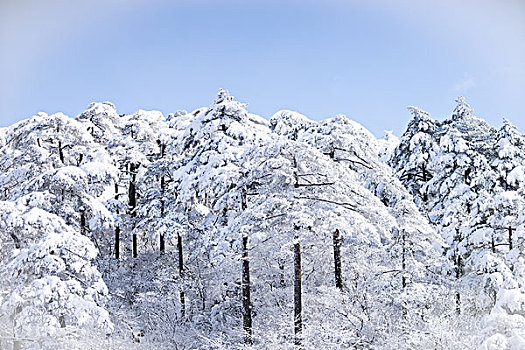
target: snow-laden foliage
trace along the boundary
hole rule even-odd
[[[0,346],[31,348],[98,348],[235,349],[248,348],[477,349],[519,349],[524,345],[525,303],[525,262],[523,254],[525,239],[524,137],[507,120],[499,131],[475,116],[462,97],[450,118],[440,122],[416,107],[408,107],[413,117],[401,140],[390,133],[378,140],[360,124],[341,114],[318,122],[290,110],[278,111],[268,120],[248,112],[246,106],[221,89],[211,106],[162,116],[161,112],[140,110],[131,115],[119,115],[112,102],[93,103],[76,118],[42,113],[0,131]]]
[[[472,320],[481,326],[472,342],[479,345],[481,349],[521,349],[524,345],[524,311],[525,283],[523,265],[524,221],[523,210],[525,201],[523,175],[525,160],[524,136],[506,119],[499,131],[473,115],[474,111],[460,96],[451,117],[439,122],[430,119],[427,113],[411,107],[413,118],[389,162],[396,170],[399,178],[412,193],[419,208],[442,236],[446,244],[445,254],[449,259],[449,273],[454,279],[455,300],[458,317]],[[427,176],[420,175],[413,177],[415,168],[425,169]]]

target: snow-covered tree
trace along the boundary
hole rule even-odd
[[[515,126],[510,123],[507,119],[504,119],[502,127],[498,130],[496,147],[497,157],[493,160],[492,165],[498,173],[498,178],[502,187],[506,190],[516,190],[521,187],[525,187],[525,136],[519,132]]]
[[[388,162],[393,167],[403,184],[414,197],[417,204],[421,206],[428,201],[428,194],[421,190],[422,186],[432,179],[433,175],[430,164],[435,155],[437,142],[436,137],[436,132],[440,125],[438,122],[431,118],[429,113],[412,106],[407,108],[411,112],[412,117],[398,147],[396,148]]]
[[[0,131],[0,347],[31,348],[261,348],[442,348],[519,349],[524,343],[525,230],[524,137],[508,120],[498,131],[477,116],[461,96],[451,116],[440,123],[418,108],[408,107],[413,116],[400,141],[390,133],[379,141],[365,127],[342,115],[316,122],[293,111],[281,110],[267,120],[248,112],[247,105],[237,101],[225,90],[220,89],[213,104],[190,112],[181,111],[164,116],[158,111],[142,111],[120,116],[112,102],[93,103],[76,118],[42,113]]]
[[[2,217],[0,228],[1,235],[10,235],[15,241],[17,249],[12,251],[11,255],[3,260],[1,275],[5,278],[2,290],[1,318],[4,332],[8,332],[16,339],[27,339],[38,342],[40,337],[62,337],[79,329],[95,329],[105,334],[111,332],[113,326],[104,305],[108,290],[100,274],[91,261],[97,257],[97,250],[90,240],[66,224],[64,220],[39,208],[46,200],[45,196],[33,196],[29,198],[23,198],[16,203],[0,202]]]

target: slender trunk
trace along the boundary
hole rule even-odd
[[[296,231],[294,239],[294,323],[295,345],[302,349],[302,296],[301,273],[301,250],[298,231],[299,227],[295,226]]]
[[[65,328],[66,326],[65,319],[65,315],[63,314],[62,313],[59,317],[59,323],[61,328]]]
[[[132,239],[132,250],[133,258],[136,258],[138,255],[137,239],[137,235],[134,233],[133,232]]]
[[[459,316],[461,313],[461,296],[459,292],[457,292],[456,295],[456,312]]]
[[[184,275],[183,266],[183,255],[182,238],[178,232],[177,237],[178,261],[179,261],[179,275],[181,279],[182,282],[183,280]],[[181,309],[181,313],[182,317],[185,317],[185,297],[184,290],[185,289],[181,288],[180,295]]]
[[[11,232],[10,235],[12,238],[14,242],[15,246],[15,248],[20,249],[21,247],[21,243],[19,237],[15,235],[15,234]]]
[[[61,141],[58,142],[59,157],[62,163],[63,165],[64,163],[64,157],[62,145]]]
[[[162,176],[161,179],[160,183],[161,187],[161,195],[162,197],[160,202],[161,206],[160,210],[161,218],[164,217],[164,191],[165,183],[164,176]],[[164,254],[165,250],[165,238],[163,233],[161,233],[160,236],[160,250],[161,254]]]
[[[335,284],[335,285],[342,293],[343,289],[342,271],[341,254],[341,239],[340,232],[337,228],[333,234],[333,239],[334,261]]]
[[[455,258],[456,268],[455,268],[457,284],[459,284],[459,280],[462,275],[462,259],[457,247],[456,248],[454,258]],[[461,313],[461,296],[458,290],[456,293],[456,311],[458,315]],[[460,227],[456,227],[456,233],[455,242],[456,240],[458,246],[461,241],[461,236],[459,228]]]
[[[85,212],[83,211],[81,211],[80,218],[80,231],[81,235],[84,235],[85,233],[86,221]]]
[[[20,350],[22,349],[21,344],[21,342],[17,340],[16,339],[13,343],[13,350]]]
[[[136,206],[136,190],[135,179],[135,175],[133,174],[129,185],[128,198],[129,199],[128,203],[130,212],[133,217],[134,214],[134,210]],[[131,173],[135,171],[135,166],[131,164],[130,169]]]
[[[119,259],[120,245],[120,228],[118,225],[115,229],[115,258],[118,259]]]
[[[120,247],[120,227],[117,225],[115,229],[115,258],[118,259],[119,259]],[[115,200],[118,200],[119,195],[118,193],[119,187],[118,189],[118,184],[119,183],[115,182],[114,187],[115,193],[115,197],[114,195]],[[118,215],[118,211],[117,209],[117,213]]]
[[[243,263],[242,282],[243,316],[243,327],[245,334],[245,343],[249,344],[253,344],[252,337],[252,316],[251,311],[250,288],[250,268],[249,264],[248,241],[248,235],[246,234],[242,237],[243,243]]]
[[[161,254],[164,254],[165,250],[165,239],[164,234],[160,234],[160,250]]]
[[[508,228],[508,237],[509,247],[509,251],[513,249],[513,244],[512,239],[513,229],[510,225]]]
[[[136,183],[135,185],[136,173],[135,175],[136,168],[135,164],[131,163],[130,166],[131,180],[129,184],[128,197],[128,206],[131,219],[135,217],[136,199]],[[132,233],[132,255],[135,259],[138,256],[137,237],[136,233]]]
[[[250,267],[248,245],[248,234],[244,232],[242,239],[243,250],[242,267],[242,291],[243,313],[243,327],[245,334],[245,343],[250,345],[253,343],[252,334],[252,324],[251,301],[250,294],[251,290],[250,279]],[[246,190],[244,187],[241,192],[241,210],[244,211],[247,209],[247,195]]]
[[[279,257],[278,265],[279,263],[280,277],[280,286],[284,288],[285,286],[286,288],[286,282],[284,276],[284,261],[282,261]]]
[[[405,269],[406,271],[406,234],[404,230],[402,232],[402,289],[404,294],[406,287],[407,284],[406,281]],[[403,302],[403,317],[406,321],[407,315],[407,309],[405,304]]]
[[[456,278],[458,281],[461,276],[461,268],[462,260],[460,255],[457,255],[456,262]],[[461,313],[461,296],[459,292],[456,292],[456,311],[458,315]]]

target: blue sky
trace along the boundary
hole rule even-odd
[[[364,1],[271,1],[160,1],[127,1],[123,0],[61,1],[0,0],[0,126],[5,126],[41,111],[52,113],[59,111],[74,117],[84,110],[91,101],[113,101],[120,113],[131,113],[138,109],[156,109],[166,113],[182,109],[190,110],[211,104],[219,87],[227,88],[238,100],[249,103],[248,111],[268,117],[281,108],[296,110],[314,119],[321,119],[342,113],[361,123],[379,137],[385,129],[401,134],[409,120],[408,105],[415,105],[428,111],[439,120],[451,114],[456,95],[464,95],[479,115],[498,127],[505,116],[525,133],[525,1],[518,0]]]

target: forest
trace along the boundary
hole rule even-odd
[[[525,136],[507,119],[498,129],[477,116],[463,97],[458,97],[453,112],[440,121],[417,107],[408,107],[406,129],[399,139],[390,132],[378,139],[360,124],[342,114],[316,122],[294,111],[282,110],[267,119],[249,112],[246,106],[221,88],[211,105],[191,112],[179,111],[164,116],[161,112],[140,110],[130,115],[119,114],[111,102],[93,103],[77,117],[42,112],[0,130],[0,349],[442,349],[525,350]]]

